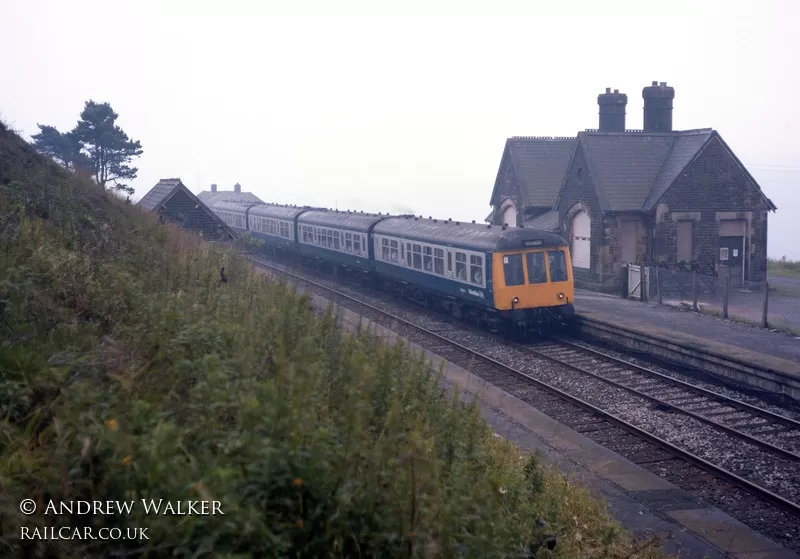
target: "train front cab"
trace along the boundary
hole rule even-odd
[[[541,324],[555,318],[566,319],[574,315],[574,287],[570,255],[567,246],[495,252],[492,265],[495,307],[505,317],[516,323]]]

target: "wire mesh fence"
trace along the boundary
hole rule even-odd
[[[767,282],[756,282],[745,279],[741,269],[723,267],[719,273],[696,266],[628,265],[623,281],[626,297],[716,314],[726,318],[735,317],[760,324],[765,327],[769,327],[769,295]]]

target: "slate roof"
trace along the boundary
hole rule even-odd
[[[144,209],[155,212],[163,205],[182,184],[179,178],[172,179],[162,179],[141,199],[136,204]]]
[[[522,206],[527,207],[555,207],[576,147],[580,146],[585,155],[589,172],[603,211],[651,211],[678,176],[700,153],[712,138],[716,137],[725,145],[717,132],[710,128],[684,131],[658,132],[627,131],[623,132],[602,132],[591,130],[581,132],[574,138],[528,137],[512,137],[507,140],[501,170],[509,156],[521,190]],[[554,216],[545,214],[526,223],[528,227],[545,227],[548,231]],[[499,170],[491,203],[496,203],[495,198],[499,182],[502,178]],[[743,169],[757,189],[762,190],[742,164]],[[764,196],[770,208],[774,210],[774,204]],[[726,145],[735,161],[741,163]]]
[[[524,223],[525,228],[529,228],[537,230],[555,232],[559,231],[559,212],[556,210],[552,210],[533,218],[528,219]]]
[[[235,234],[218,216],[184,185],[179,178],[172,178],[168,179],[161,179],[143,198],[138,201],[136,205],[151,212],[156,213],[165,205],[176,192],[183,191],[188,197],[196,202],[198,206],[212,218],[226,233],[235,238]]]
[[[552,137],[513,137],[507,139],[504,157],[511,157],[511,162],[521,190],[522,201],[526,207],[552,207],[557,199],[570,161],[576,145],[576,138]],[[501,169],[498,173],[497,181],[504,180],[500,175],[503,165],[501,160]]]
[[[673,180],[662,186],[671,175],[673,179],[699,151],[710,137],[713,132],[709,129],[698,131],[651,133],[622,132],[616,133],[586,131],[578,134],[578,139],[586,157],[588,167],[603,210],[614,211],[642,211],[661,171],[665,167],[664,179],[659,184],[665,191]],[[684,135],[692,140],[680,142],[681,148],[673,156],[673,148]]]
[[[197,195],[200,200],[209,205],[221,202],[244,204],[264,204],[264,202],[254,194],[249,192],[241,192],[237,193],[234,191],[218,191],[214,193],[210,191],[203,191]]]

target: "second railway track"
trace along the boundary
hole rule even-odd
[[[548,415],[728,513],[790,549],[800,550],[800,488],[793,482],[800,458],[796,453],[800,423],[790,418],[672,378],[596,351],[561,340],[530,346],[506,345],[493,338],[493,347],[487,346],[486,334],[457,328],[438,317],[423,317],[411,321],[340,291],[347,286],[331,287],[297,274],[276,263],[257,260],[257,264],[288,276],[342,305],[390,329],[517,397]],[[630,413],[631,406],[651,406],[649,412],[683,416],[684,423],[690,420],[725,437],[737,438],[738,448],[734,452],[760,454],[755,458],[743,459],[741,468],[726,468],[724,462],[731,462],[730,448],[721,450],[721,460],[712,459],[713,452],[698,452],[658,434],[652,425],[637,425],[637,413]],[[537,374],[518,364],[519,358],[492,355],[505,350],[546,362],[560,371]],[[635,399],[632,404],[602,405],[604,395],[593,389],[588,379],[611,390]],[[677,427],[691,430],[698,427],[687,424]]]

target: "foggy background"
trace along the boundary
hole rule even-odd
[[[514,135],[569,136],[598,125],[597,95],[609,87],[628,94],[626,128],[642,129],[642,88],[656,79],[675,87],[673,129],[715,127],[779,208],[769,219],[769,256],[799,259],[800,145],[797,140],[800,82],[796,68],[800,6],[791,0],[744,1],[490,2],[333,2],[159,2],[0,0],[0,117],[29,140],[39,122],[70,131],[87,99],[109,103],[120,116],[117,123],[144,148],[133,198],[136,202],[161,178],[179,177],[196,194],[214,182],[227,191],[237,182],[267,202],[305,204],[369,211],[405,212],[481,222],[490,211],[489,200],[506,138]]]

